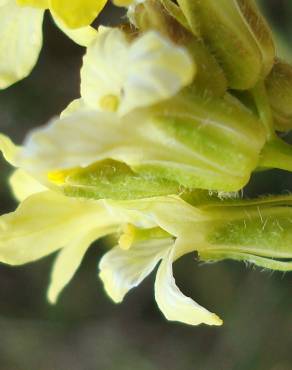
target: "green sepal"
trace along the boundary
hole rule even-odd
[[[272,108],[275,121],[275,126],[277,130],[282,131],[288,131],[292,129],[292,66],[289,64],[278,60],[274,65],[272,71],[267,77],[265,81],[266,88],[269,99],[270,104]]]
[[[231,259],[250,262],[262,267],[277,270],[287,271],[292,270],[292,196],[270,196],[256,200],[242,200],[230,199],[214,201],[204,205],[199,206],[200,210],[210,217],[210,221],[205,229],[206,231],[206,244],[198,251],[201,260],[208,261],[217,261],[225,259]]]
[[[241,261],[254,264],[260,267],[267,269],[279,271],[292,271],[292,261],[284,261],[272,259],[246,253],[234,252],[230,251],[221,251],[202,251],[198,254],[201,261],[210,262],[216,262],[228,259],[232,260]]]
[[[172,0],[160,0],[161,3],[165,9],[168,13],[172,17],[179,23],[188,30],[190,30],[190,28],[187,19],[186,19],[184,14],[179,6],[175,4]]]
[[[202,41],[196,38],[191,38],[185,45],[196,63],[197,71],[193,84],[193,88],[203,95],[213,95],[219,97],[224,95],[227,90],[228,85],[226,77],[221,67],[214,56]]]
[[[145,198],[179,193],[182,189],[176,182],[167,180],[149,175],[142,176],[132,171],[130,167],[121,162],[108,159],[96,163],[87,167],[59,172],[58,177],[60,184],[60,176],[64,176],[60,187],[66,196],[94,199],[128,200]]]
[[[185,0],[177,0],[177,2],[189,24],[189,27],[195,36],[200,36],[200,21],[198,17],[198,8],[196,2],[197,1]]]
[[[260,151],[264,145],[265,137],[262,125],[240,102],[228,95],[223,98],[217,98],[210,96],[204,96],[189,91],[185,92],[165,103],[158,105],[151,120],[161,144],[166,146],[165,160],[154,160],[149,163],[145,162],[135,164],[134,168],[137,172],[145,174],[149,173],[179,182],[183,186],[190,188],[198,188],[223,191],[236,191],[242,188],[248,181],[253,170],[257,167]],[[170,150],[177,153],[177,160],[167,160],[167,144],[171,144]]]

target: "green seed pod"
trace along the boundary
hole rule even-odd
[[[292,66],[289,64],[281,61],[277,61],[274,65],[272,70],[266,79],[265,83],[270,104],[272,108],[275,121],[275,125],[277,130],[282,131],[289,131],[292,127]]]
[[[274,62],[275,50],[271,32],[265,21],[259,12],[253,0],[223,0],[219,1],[209,0],[180,0],[179,3],[186,17],[189,20],[192,30],[195,26],[197,36],[199,28],[200,35],[217,57],[225,72],[231,88],[243,90],[253,87],[259,79],[264,78],[270,71]]]

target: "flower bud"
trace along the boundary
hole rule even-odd
[[[162,0],[161,4],[154,0],[147,0],[135,6],[133,14],[131,14],[131,19],[140,31],[153,30],[158,31],[172,41],[173,43],[186,48],[192,57],[197,68],[194,86],[197,90],[217,96],[221,96],[227,91],[227,80],[221,67],[214,56],[202,41],[192,33],[180,8],[169,0]]]
[[[227,80],[224,73],[222,68],[218,63],[216,59],[212,54],[206,47],[202,41],[195,38],[191,38],[185,45],[196,64],[197,69],[195,78],[193,82],[193,87],[198,93],[205,94],[213,95],[218,97],[223,96],[227,89]]]
[[[274,65],[272,71],[267,77],[265,82],[270,104],[272,108],[275,121],[275,125],[277,130],[282,131],[289,131],[292,127],[292,66],[289,64],[281,61],[277,61]]]
[[[263,78],[268,74],[272,67],[274,61],[275,51],[270,29],[256,7],[254,0],[238,0],[234,1],[224,0],[219,2],[211,0],[181,0],[179,3],[193,30],[194,26],[199,31],[202,38],[218,58],[224,70],[231,88],[243,90],[253,87],[259,79]]]

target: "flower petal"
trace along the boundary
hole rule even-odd
[[[89,46],[83,59],[83,65],[81,69],[81,95],[85,102],[89,108],[102,110],[101,101],[104,96],[115,96],[119,97],[125,80],[128,67],[128,52],[129,44],[124,33],[120,30],[103,27],[99,27],[96,40]]]
[[[210,312],[182,293],[176,285],[173,275],[172,266],[175,255],[175,247],[172,247],[163,259],[158,270],[155,283],[155,295],[156,301],[160,309],[168,320],[182,322],[191,325],[198,325],[202,323],[210,325],[222,325],[222,320],[215,314]]]
[[[65,25],[62,21],[56,18],[54,18],[54,20],[57,26],[70,38],[76,43],[82,46],[88,47],[93,41],[96,37],[97,33],[96,29],[90,26],[86,26],[75,29],[70,28]]]
[[[50,0],[16,0],[17,4],[23,6],[29,6],[33,7],[44,8],[42,9],[48,8],[48,1]]]
[[[64,118],[69,116],[75,113],[81,113],[88,110],[88,107],[87,109],[84,102],[80,97],[79,99],[75,99],[68,104],[65,109],[61,112],[60,117],[60,118]]]
[[[148,32],[131,43],[126,39],[126,35],[118,29],[100,28],[95,42],[88,48],[81,71],[81,95],[90,108],[105,110],[115,109],[117,104],[119,114],[125,114],[137,107],[147,106],[175,95],[180,89],[191,82],[195,72],[195,67],[191,58],[186,50],[173,44],[158,33],[153,31]]]
[[[2,153],[7,162],[13,165],[15,165],[16,158],[20,149],[20,147],[16,146],[10,139],[10,138],[2,134],[0,134],[0,150]]]
[[[117,117],[114,113],[100,112],[82,112],[74,114],[69,113],[76,108],[69,105],[63,118],[54,120],[46,126],[36,130],[29,136],[23,149],[19,155],[18,161],[19,167],[23,167],[31,172],[44,172],[64,168],[77,167],[79,166],[84,167],[101,159],[106,158],[105,152],[115,147],[114,143],[123,140],[122,131]],[[79,100],[77,100],[77,110]]]
[[[33,194],[22,202],[15,212],[4,215],[0,217],[0,261],[12,265],[17,265],[31,262],[43,257],[68,244],[84,233],[99,226],[100,220],[104,223],[104,218],[108,213],[101,203],[83,201],[66,197],[50,191]],[[113,216],[110,216],[110,220],[113,220]]]
[[[121,302],[128,291],[138,285],[149,275],[166,252],[167,249],[170,248],[173,243],[173,239],[164,239],[162,240],[155,240],[134,244],[129,250],[124,250],[119,247],[114,248],[104,256],[100,262],[99,267],[100,271],[99,275],[104,284],[104,287],[107,293],[116,303]]]
[[[14,171],[9,180],[10,185],[13,193],[16,199],[21,202],[22,201],[31,195],[35,193],[43,192],[43,191],[47,190],[47,188],[37,181],[34,178],[24,171],[20,169],[18,169]]]
[[[42,25],[44,10],[31,7],[23,7],[17,6],[14,0],[10,0],[5,4],[0,7],[0,88],[3,89],[24,78],[29,74],[37,61],[42,44]]]
[[[64,288],[70,281],[77,270],[82,260],[84,255],[92,242],[105,235],[115,232],[116,227],[109,227],[105,225],[104,227],[100,227],[84,234],[79,236],[78,238],[72,241],[64,248],[60,251],[57,257],[52,270],[51,279],[47,295],[48,299],[50,303],[55,304],[57,300],[59,295]]]
[[[68,27],[73,29],[82,27],[90,25],[101,11],[106,4],[107,0],[49,0],[50,8],[53,14],[63,22]]]
[[[181,88],[191,83],[196,70],[194,63],[186,50],[173,44],[156,32],[152,31],[145,34],[132,44],[129,53],[129,58],[130,64],[127,79],[124,86],[124,97],[120,107],[120,113],[124,114],[137,107],[142,106],[148,106],[175,95]]]

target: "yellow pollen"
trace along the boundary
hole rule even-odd
[[[115,95],[110,94],[104,96],[100,99],[99,104],[102,110],[110,112],[114,112],[117,111],[119,104],[119,98]]]

